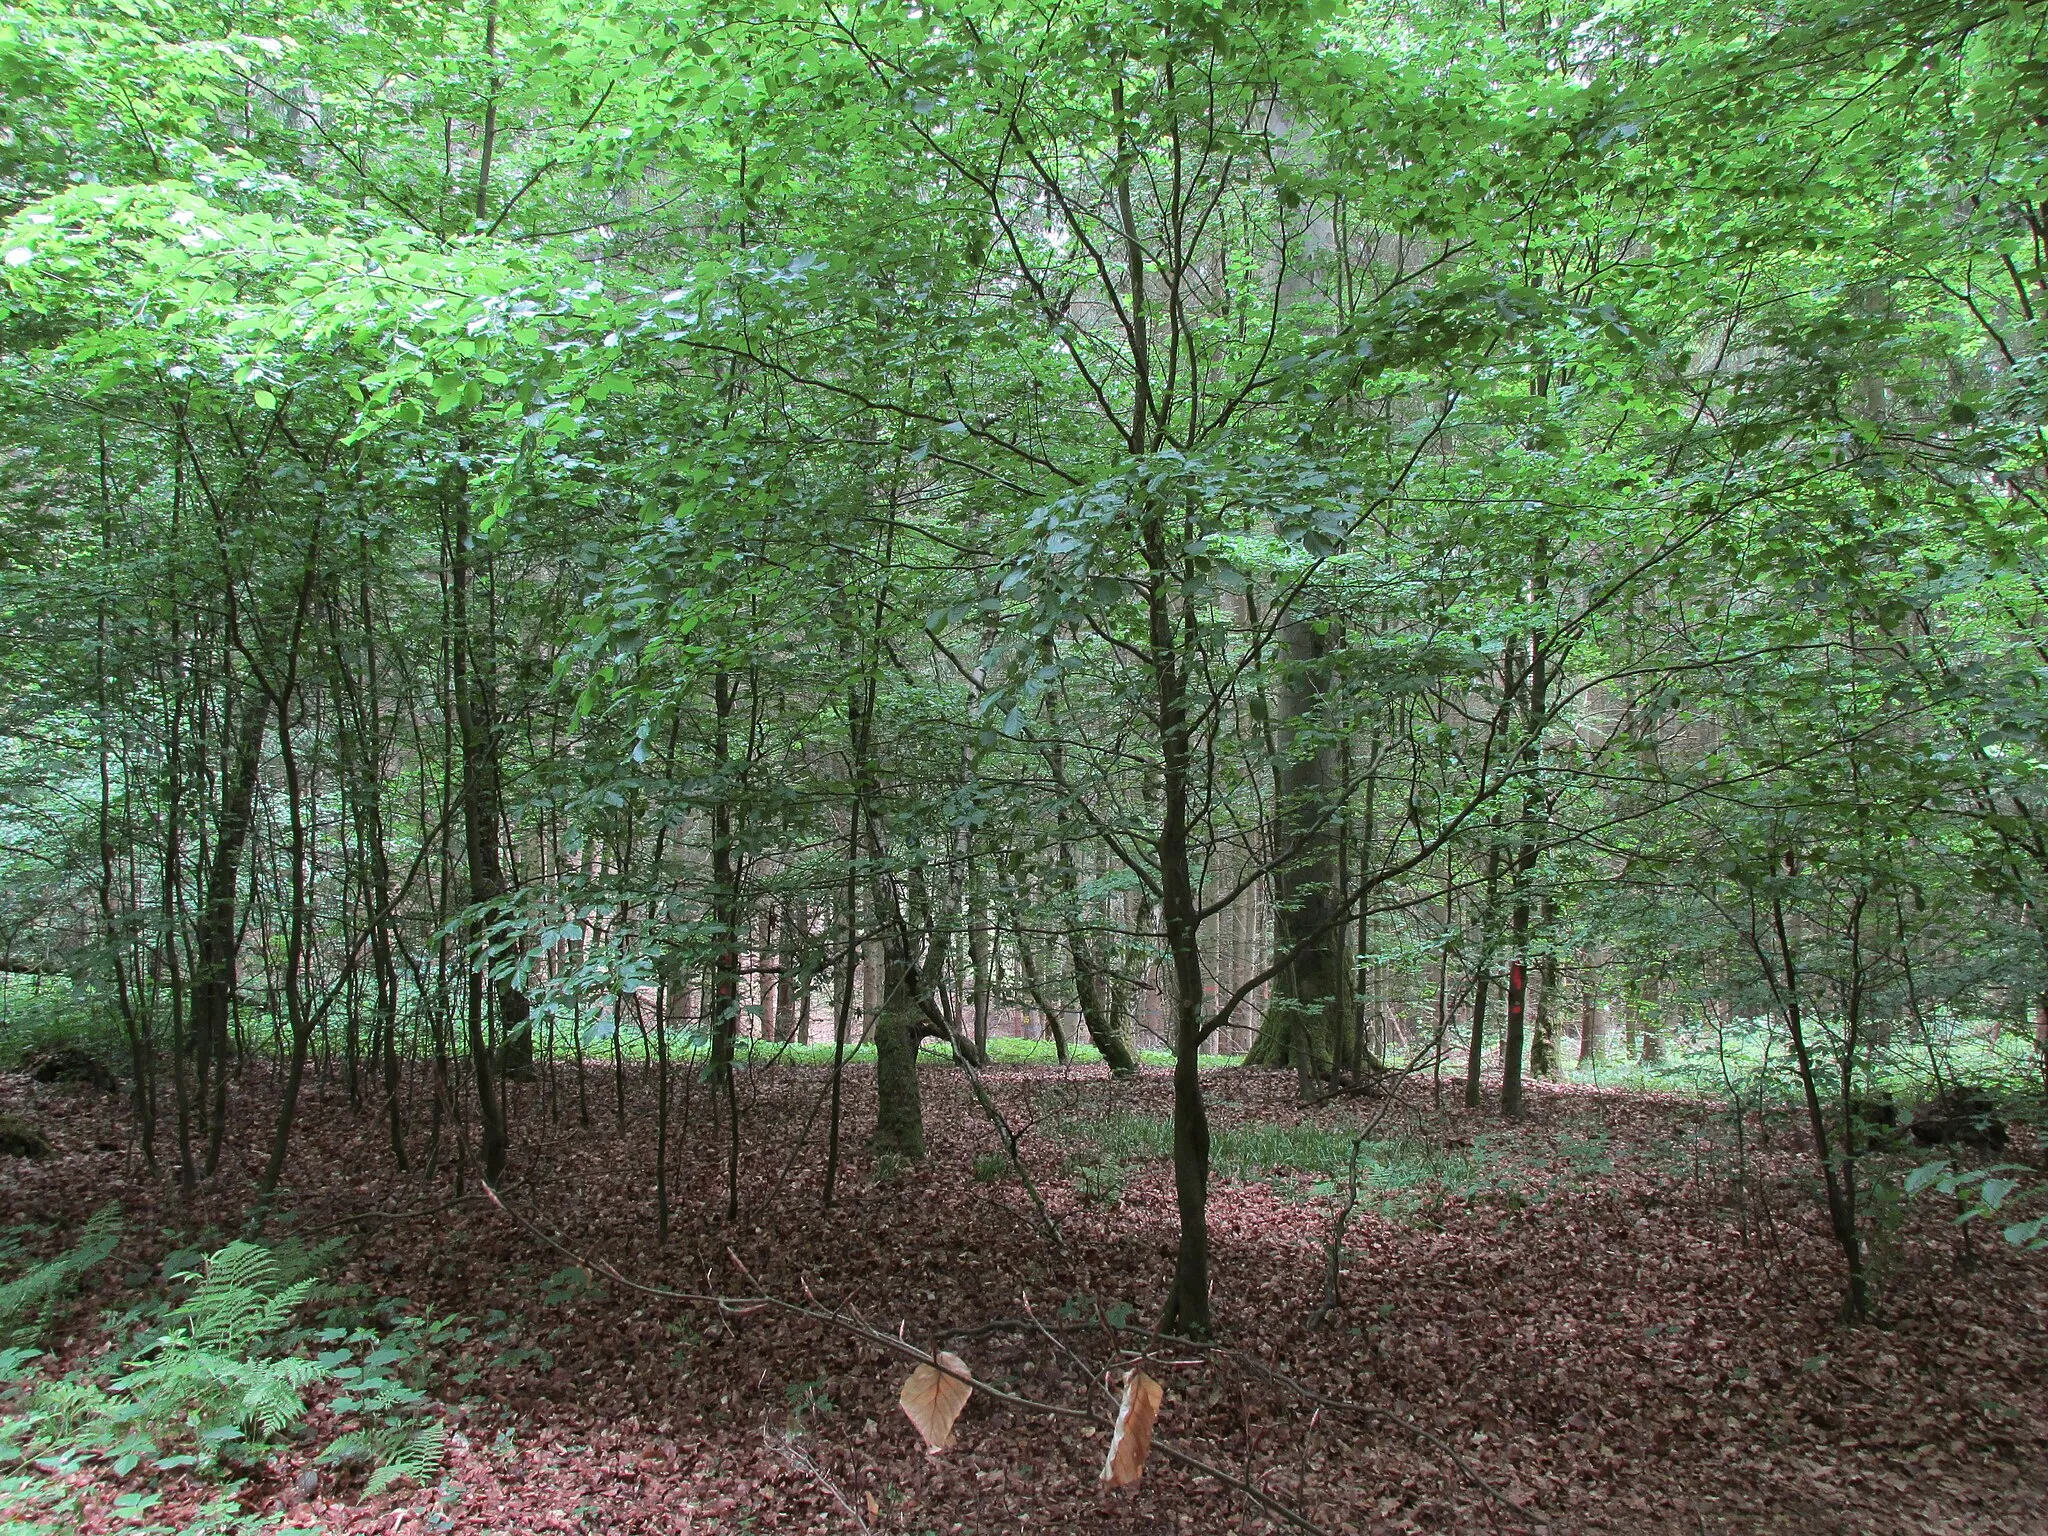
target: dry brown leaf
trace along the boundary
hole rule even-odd
[[[899,1400],[903,1410],[920,1433],[931,1453],[942,1452],[952,1444],[954,1423],[973,1392],[969,1382],[960,1378],[972,1375],[968,1366],[956,1354],[941,1351],[935,1359],[947,1369],[941,1370],[931,1364],[919,1364],[904,1385]]]
[[[1134,1367],[1127,1372],[1115,1427],[1100,1477],[1103,1483],[1113,1488],[1127,1487],[1139,1481],[1151,1447],[1153,1426],[1163,1397],[1163,1387],[1140,1368]]]

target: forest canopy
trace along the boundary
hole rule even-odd
[[[385,1174],[470,1197],[537,1169],[558,1123],[617,1122],[658,1231],[761,1219],[764,1197],[830,1210],[847,1183],[927,1160],[927,1098],[985,1128],[1030,1225],[1058,1252],[1065,1188],[1034,1156],[1019,1063],[1157,1083],[1160,1219],[1142,1321],[1177,1339],[1227,1338],[1244,1277],[1211,1262],[1218,1075],[1272,1069],[1301,1116],[1425,1098],[1517,1124],[1546,1087],[1608,1075],[1786,1119],[1843,1318],[1877,1315],[1906,1122],[1932,1147],[2026,1138],[2048,1088],[2048,392],[2047,9],[2038,0],[1172,3],[284,3],[16,0],[0,16],[0,1050],[117,1079],[133,1177],[264,1229],[344,1119]],[[1930,1164],[1933,1180],[2039,1245],[2035,1184]],[[797,1071],[789,1125],[748,1127],[760,1080]],[[1329,1316],[1369,1134],[1358,1130],[1329,1259]]]

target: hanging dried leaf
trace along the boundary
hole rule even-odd
[[[943,1371],[930,1364],[921,1364],[916,1367],[902,1389],[899,1400],[902,1408],[922,1437],[931,1453],[942,1452],[952,1444],[954,1422],[972,1394],[972,1386],[963,1377],[971,1375],[969,1367],[955,1354],[941,1351],[936,1358],[947,1369]]]
[[[1151,1447],[1153,1426],[1163,1397],[1163,1386],[1138,1367],[1133,1367],[1126,1375],[1116,1423],[1100,1477],[1103,1483],[1113,1488],[1127,1487],[1139,1481]]]

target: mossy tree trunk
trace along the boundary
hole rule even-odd
[[[892,926],[885,943],[883,1000],[875,1018],[877,1121],[871,1144],[873,1152],[920,1160],[925,1153],[918,1061],[925,1025],[917,994],[918,980],[899,931]]]
[[[1274,954],[1287,962],[1274,978],[1272,1000],[1246,1065],[1295,1066],[1305,1092],[1336,1063],[1345,1026],[1345,963],[1338,878],[1341,823],[1333,814],[1334,798],[1341,792],[1335,747],[1318,739],[1319,708],[1327,680],[1326,640],[1309,617],[1295,616],[1282,629],[1290,664],[1276,700],[1280,719],[1274,766],[1276,809],[1272,828]]]

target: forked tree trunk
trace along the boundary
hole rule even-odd
[[[465,1013],[467,1044],[476,1081],[485,1183],[495,1185],[506,1165],[508,1137],[498,1069],[488,1038],[484,992],[494,944],[492,925],[507,889],[498,842],[502,806],[497,739],[491,693],[471,625],[473,557],[466,478],[458,471],[451,483],[450,586],[450,661],[462,766],[461,802],[470,902],[476,914],[469,928],[469,943],[477,951],[467,989]],[[531,1042],[526,999],[509,980],[497,983],[498,1027],[507,1071],[531,1067]]]
[[[208,1124],[204,1171],[210,1177],[218,1169],[225,1130],[227,1067],[240,926],[237,905],[242,855],[247,839],[271,703],[251,684],[241,700],[241,712],[223,785],[214,839],[195,927],[191,1022],[197,1095]]]

